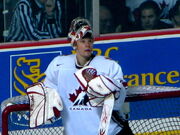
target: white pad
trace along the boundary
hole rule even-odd
[[[43,124],[50,119],[55,116],[53,109],[54,108],[55,108],[59,111],[62,111],[63,107],[61,99],[59,95],[56,90],[51,88],[45,87],[44,86],[42,83],[38,83],[32,86],[27,89],[27,93],[30,101],[30,127],[32,128],[40,125]]]
[[[116,81],[111,79],[108,77],[101,75],[99,75],[99,76],[93,79],[88,83],[87,94],[89,98],[90,105],[93,106],[102,106],[103,104],[104,98],[111,94],[112,93],[116,95],[115,97],[117,98],[119,97],[119,93],[120,89],[121,89],[120,84],[117,83],[115,84]]]
[[[90,87],[92,91],[91,91],[93,94],[93,91],[95,95],[104,96],[106,96],[113,92],[120,91],[121,88],[113,82],[115,81],[113,80],[108,77],[103,75],[99,75],[99,76],[91,80],[88,84],[89,88]]]
[[[75,73],[76,78],[77,78],[81,85],[84,89],[87,89],[87,94],[89,98],[89,102],[91,106],[102,106],[104,101],[104,98],[112,93],[116,96],[114,97],[117,98],[119,97],[119,92],[122,87],[124,87],[121,83],[106,76],[102,75],[98,75],[94,78],[88,82],[85,78],[84,71],[88,69],[92,69],[97,70],[90,66],[87,66],[79,70]]]
[[[111,94],[106,97],[105,98],[104,102],[101,116],[100,123],[98,131],[98,135],[108,135],[108,131],[111,118],[114,104],[114,96],[115,95]]]

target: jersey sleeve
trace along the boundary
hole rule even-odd
[[[109,77],[113,78],[113,79],[121,82],[124,81],[122,69],[120,65],[116,62],[112,60],[109,61],[111,61],[110,68]]]
[[[114,61],[112,61],[110,68],[109,77],[115,80],[117,82],[115,83],[120,83],[121,89],[119,95],[119,96],[115,101],[114,107],[113,110],[120,111],[121,111],[122,105],[124,103],[126,95],[126,90],[124,86],[123,87],[123,82],[125,82],[124,77],[123,79],[123,74],[121,66],[116,62]]]
[[[46,76],[44,82],[45,86],[52,88],[57,89],[58,85],[58,77],[59,71],[58,64],[60,57],[59,55],[58,57],[56,57],[51,61],[46,70],[45,73]]]

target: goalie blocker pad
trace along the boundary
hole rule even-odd
[[[87,66],[77,71],[75,74],[76,77],[82,86],[83,87],[87,90],[87,95],[89,98],[89,102],[91,106],[102,106],[104,102],[105,97],[106,97],[113,93],[115,97],[115,99],[118,99],[120,95],[121,89],[124,90],[124,87],[122,83],[108,77],[103,75],[95,75],[94,72],[98,73],[97,72],[97,70],[90,66]],[[90,81],[87,81],[87,80],[84,74],[85,74],[85,71],[89,71],[90,70],[95,70],[92,72],[94,77],[92,77]],[[125,94],[123,94],[124,96],[125,98]],[[124,93],[123,91],[122,93]]]
[[[36,127],[43,124],[47,121],[54,117],[54,116],[58,116],[57,112],[58,113],[60,114],[60,111],[62,111],[63,107],[61,99],[59,95],[55,89],[49,88],[44,86],[43,83],[37,83],[27,88],[27,94],[29,98],[30,104],[30,126],[31,128]],[[53,101],[52,99],[53,97]]]
[[[108,96],[113,93],[116,100],[117,99],[119,98],[121,88],[119,84],[119,87],[117,81],[115,85],[115,80],[113,80],[107,77],[107,76],[100,75],[90,81],[88,84],[87,90],[87,94],[89,98],[90,105],[93,106],[102,106],[104,101],[104,98]]]
[[[103,107],[101,117],[100,123],[98,131],[98,135],[107,135],[108,133],[108,129],[111,117],[112,111],[113,110],[119,110],[124,102],[125,97],[126,95],[126,91],[124,85],[123,87],[123,82],[117,81],[113,79],[103,75],[97,75],[97,72],[95,68],[88,66],[78,70],[75,74],[75,75],[77,79],[83,88],[86,89],[87,97],[88,95],[90,105],[94,107],[98,106],[102,106]],[[115,99],[116,97],[116,101],[114,101]]]

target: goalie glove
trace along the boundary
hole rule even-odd
[[[115,100],[119,99],[121,90],[122,88],[121,89],[121,84],[117,82],[118,81],[112,79],[108,77],[103,75],[100,75],[90,81],[88,84],[87,91],[87,95],[88,95],[91,106],[102,106],[104,101],[104,98],[110,95],[111,94],[113,94],[115,99]]]
[[[54,117],[55,116],[60,116],[60,111],[62,111],[63,107],[62,102],[60,97],[55,89],[49,88],[44,86],[43,83],[38,83],[31,86],[28,88],[27,89],[27,94],[29,98],[30,102],[30,127],[32,128],[43,124],[47,121]],[[52,99],[53,97],[53,101]]]
[[[75,74],[76,77],[82,86],[86,89],[87,95],[89,99],[89,102],[91,106],[102,106],[104,102],[105,97],[113,93],[115,97],[115,99],[119,98],[121,87],[123,87],[123,85],[122,84],[117,82],[117,81],[110,78],[106,76],[102,75],[97,75],[97,71],[93,67],[87,66],[77,71]]]

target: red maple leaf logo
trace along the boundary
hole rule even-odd
[[[70,94],[69,95],[69,100],[73,102],[75,101],[79,94],[83,91],[81,87],[79,87],[79,89],[74,92],[76,93]]]

